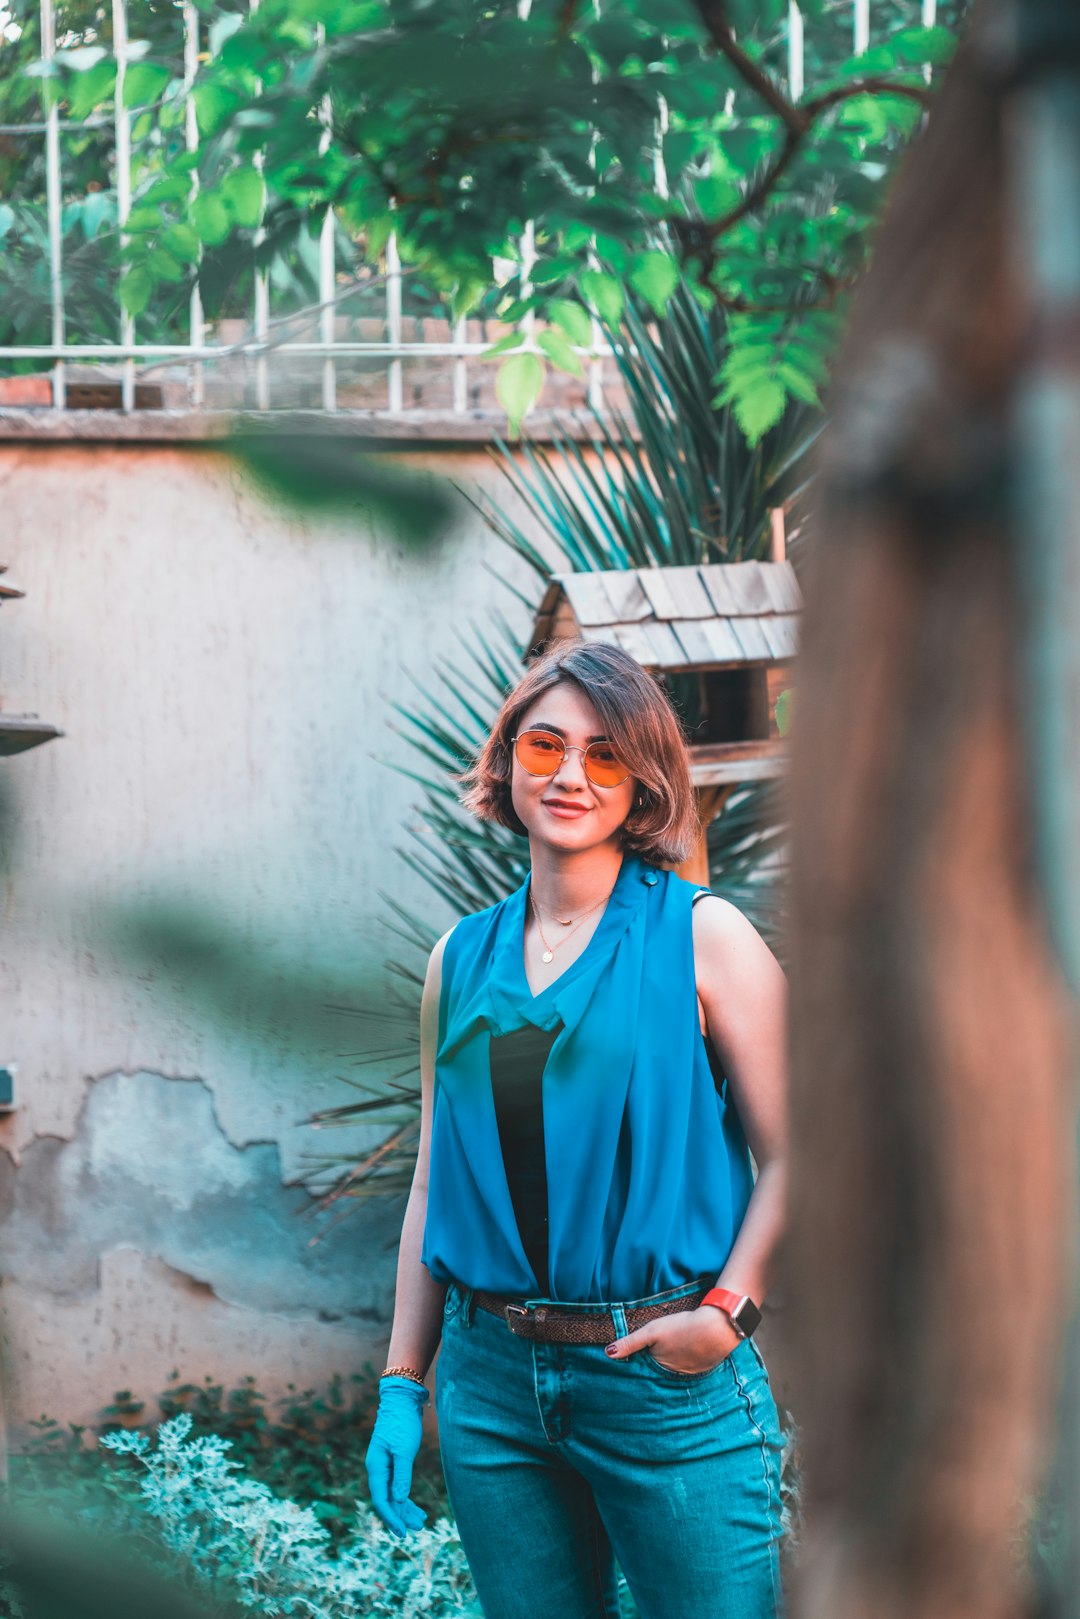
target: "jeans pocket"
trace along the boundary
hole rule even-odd
[[[454,1320],[460,1310],[462,1297],[461,1291],[455,1282],[451,1281],[448,1285],[444,1300],[442,1321],[445,1326]]]
[[[726,1356],[714,1366],[698,1372],[686,1372],[667,1366],[655,1358],[646,1348],[639,1352],[639,1357],[665,1379],[678,1384],[698,1384],[717,1377],[727,1368],[730,1355]]]

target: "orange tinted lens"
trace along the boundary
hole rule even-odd
[[[557,770],[564,754],[563,744],[559,738],[550,733],[539,731],[528,731],[518,736],[516,747],[517,758],[524,768],[531,773],[539,775],[551,775]]]
[[[629,771],[625,763],[608,743],[594,743],[588,747],[585,757],[585,768],[587,776],[598,786],[612,786],[620,784],[628,777]]]

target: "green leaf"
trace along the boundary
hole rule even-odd
[[[162,222],[161,216],[156,208],[141,205],[132,209],[125,223],[125,232],[133,236],[155,233],[160,229]]]
[[[733,394],[732,401],[737,422],[751,445],[755,445],[782,417],[786,401],[785,387],[778,379],[765,377]]]
[[[463,277],[456,285],[451,297],[451,315],[455,321],[468,314],[479,303],[487,289],[487,282],[478,278]]]
[[[175,283],[184,279],[184,269],[182,264],[170,253],[161,247],[155,247],[150,253],[147,264],[153,278]]]
[[[679,272],[677,262],[667,254],[657,251],[649,251],[635,256],[631,264],[629,275],[630,284],[649,304],[657,316],[663,315],[679,281]]]
[[[77,121],[87,116],[99,105],[110,98],[114,91],[116,76],[116,63],[111,60],[104,60],[71,80],[65,92],[70,117]]]
[[[364,225],[364,247],[366,257],[370,260],[375,260],[381,255],[394,228],[395,221],[392,214],[387,213],[369,220]]]
[[[504,361],[496,377],[496,394],[509,419],[511,434],[517,434],[522,419],[538,398],[542,389],[545,374],[543,363],[536,354],[527,352],[514,355]]]
[[[481,358],[486,359],[494,358],[521,347],[525,340],[523,334],[518,331],[512,331],[501,338],[485,350]]]
[[[244,228],[256,228],[262,219],[265,203],[265,185],[262,177],[252,165],[230,171],[221,182],[219,193],[230,218],[237,225]]]
[[[148,106],[156,102],[172,78],[169,69],[153,63],[136,63],[126,70],[124,82],[124,105],[128,108]]]
[[[890,43],[901,60],[918,65],[924,64],[943,65],[950,61],[956,49],[956,38],[948,29],[941,27],[920,27],[916,26],[902,29],[892,36]]]
[[[693,191],[696,204],[703,217],[708,220],[720,218],[737,206],[741,199],[741,194],[737,186],[729,179],[717,176],[709,176],[694,182]]]
[[[616,277],[598,270],[588,269],[580,273],[579,282],[583,294],[599,315],[609,326],[616,327],[621,319],[625,303],[623,288]]]
[[[125,311],[134,318],[143,313],[148,305],[154,286],[153,278],[146,264],[139,263],[127,270],[120,280],[119,287],[120,300]]]
[[[222,199],[216,192],[202,191],[193,200],[191,210],[191,222],[201,241],[207,245],[215,246],[223,243],[230,231],[230,216]]]
[[[558,368],[580,378],[585,374],[580,358],[562,334],[551,329],[540,334],[537,339],[537,345]]]
[[[784,384],[791,395],[810,405],[820,407],[821,403],[817,388],[812,379],[804,371],[784,360],[777,367],[777,375]]]
[[[581,347],[591,347],[593,340],[592,320],[586,310],[578,303],[564,299],[556,299],[549,304],[547,312],[552,320],[566,333],[571,342]]]
[[[168,227],[162,238],[162,245],[175,257],[185,263],[193,263],[198,260],[200,251],[200,241],[197,233],[190,225],[183,221],[177,221]]]
[[[15,214],[13,209],[7,204],[0,203],[0,240],[4,239],[10,231],[15,222]]]
[[[205,136],[213,134],[235,114],[242,103],[236,95],[210,80],[195,84],[193,95],[199,132]]]
[[[547,285],[561,281],[574,274],[578,268],[578,259],[568,256],[538,259],[530,270],[528,278],[533,285],[540,286]]]

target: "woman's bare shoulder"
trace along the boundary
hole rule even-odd
[[[458,925],[456,922],[442,935],[433,947],[429,955],[426,977],[426,982],[433,988],[437,988],[441,982],[442,964],[443,958],[448,941]]]

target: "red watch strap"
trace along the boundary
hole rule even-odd
[[[738,1331],[743,1331],[734,1315],[739,1306],[747,1296],[728,1289],[717,1287],[708,1291],[700,1301],[700,1305],[711,1305],[719,1308],[731,1318]],[[756,1312],[757,1307],[753,1305],[753,1301],[749,1301]]]

